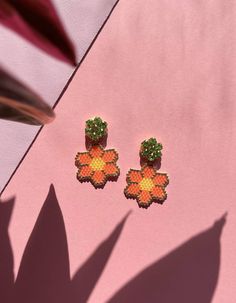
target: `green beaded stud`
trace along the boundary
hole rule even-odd
[[[86,123],[85,133],[87,137],[95,143],[96,143],[100,140],[107,135],[107,122],[103,121],[100,117],[95,117],[95,118],[87,120]]]
[[[161,151],[163,147],[161,143],[158,143],[156,139],[155,138],[151,138],[147,140],[144,140],[141,144],[140,153],[141,157],[150,162],[153,162],[158,159],[161,158],[162,154],[162,152]]]

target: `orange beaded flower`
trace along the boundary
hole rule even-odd
[[[77,153],[75,160],[75,164],[78,168],[77,176],[78,180],[82,182],[89,181],[96,187],[104,187],[107,181],[114,179],[118,177],[120,173],[120,171],[116,163],[118,159],[118,153],[114,149],[104,150],[102,146],[98,145],[94,145],[96,146],[92,146],[88,152]]]
[[[162,204],[167,197],[167,194],[164,188],[168,185],[169,181],[167,174],[163,173],[158,173],[154,167],[155,161],[160,160],[161,156],[162,145],[157,142],[155,138],[151,138],[148,140],[143,141],[141,145],[140,152],[141,160],[145,160],[145,163],[140,170],[130,169],[127,175],[127,185],[124,191],[126,197],[136,199],[138,203],[139,207],[147,208],[154,202]]]
[[[125,195],[129,198],[133,198],[137,200],[139,206],[146,208],[150,206],[152,202],[156,202],[161,203],[168,197],[166,193],[165,188],[169,182],[167,174],[163,173],[157,173],[152,166],[145,165],[141,170],[136,170],[130,169],[127,175],[127,181],[128,185],[125,189]]]

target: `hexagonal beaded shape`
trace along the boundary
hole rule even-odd
[[[161,143],[158,143],[156,139],[155,138],[151,138],[147,140],[144,140],[141,144],[140,151],[140,155],[141,157],[149,162],[153,162],[162,157],[162,152],[161,151],[163,147]]]
[[[103,121],[100,117],[95,117],[95,118],[87,120],[86,123],[85,133],[88,138],[93,142],[96,144],[97,142],[107,135],[107,122]]]

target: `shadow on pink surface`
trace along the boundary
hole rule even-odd
[[[13,269],[14,267],[13,254],[8,233],[8,227],[12,212],[14,205],[16,199],[13,198],[3,203],[0,203],[0,302],[6,302],[6,303],[10,302],[10,299],[13,292],[14,282],[14,276]]]
[[[158,261],[148,267],[130,281],[110,299],[107,303],[135,302],[136,303],[171,303],[175,302],[180,303],[211,303],[217,283],[219,274],[220,262],[220,238],[223,227],[226,221],[226,214],[222,218],[215,222],[213,226],[205,231],[195,236]]]
[[[125,216],[108,237],[97,248],[94,252],[76,273],[72,280],[70,278],[68,249],[65,227],[63,217],[56,197],[55,190],[51,185],[48,195],[39,215],[24,252],[17,277],[14,284],[13,263],[13,255],[8,232],[8,226],[13,208],[14,203],[13,199],[0,204],[0,271],[0,302],[9,303],[15,302],[36,303],[43,303],[87,302],[87,301],[101,274],[121,233],[129,213]]]
[[[32,303],[61,303],[67,302],[72,303],[87,302],[106,265],[128,217],[129,212],[79,269],[71,281],[70,279],[68,247],[64,221],[53,186],[51,186],[49,192],[30,237],[24,252],[18,274],[15,283],[13,269],[13,255],[8,232],[8,227],[14,204],[14,199],[0,203],[0,302],[9,303],[17,302]],[[210,303],[212,299],[219,275],[220,261],[220,240],[221,232],[226,220],[224,215],[220,220],[216,221],[212,227],[192,238],[144,270],[129,282],[110,299],[107,303],[125,303],[129,302],[142,303],[152,303],[156,302],[167,303],[179,302],[184,303]]]

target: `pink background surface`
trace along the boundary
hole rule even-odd
[[[50,56],[4,26],[0,26],[0,65],[12,74],[22,82],[26,84],[43,97],[47,103],[53,106],[70,77],[75,68]],[[114,0],[73,0],[67,1],[57,0],[53,0],[54,5],[68,34],[75,45],[78,62],[81,60],[112,8],[116,1]],[[1,191],[25,153],[38,131],[38,127],[11,122],[4,120],[0,120],[0,168],[0,191]]]
[[[219,278],[213,301],[215,303],[234,303],[236,295],[234,284],[236,279],[236,240],[235,171],[236,167],[235,152],[236,147],[235,128],[235,79],[236,63],[235,50],[236,46],[235,25],[236,8],[233,1],[159,1],[123,0],[119,4],[105,28],[71,83],[56,109],[57,117],[54,123],[45,127],[2,196],[3,200],[15,194],[16,202],[9,230],[14,253],[16,274],[26,244],[48,191],[50,183],[54,184],[61,209],[64,217],[68,241],[71,275],[75,272],[127,212],[133,209],[108,263],[90,298],[91,303],[104,302],[139,272],[187,240],[208,228],[227,211],[228,215],[221,239],[221,257]],[[96,190],[89,184],[80,184],[75,177],[74,157],[77,151],[84,151],[84,123],[86,119],[96,115],[103,117],[109,124],[108,149],[113,147],[119,150],[121,174],[116,183],[108,183],[103,190]],[[164,146],[161,170],[169,173],[168,199],[163,206],[154,204],[147,210],[139,209],[135,201],[126,199],[123,194],[126,173],[129,168],[140,168],[138,152],[140,142],[151,136],[156,136]],[[169,268],[169,275],[175,274]]]

